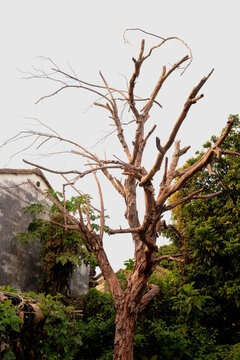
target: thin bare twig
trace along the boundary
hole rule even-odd
[[[47,98],[55,96],[55,95],[64,90],[68,88],[78,88],[83,89],[96,94],[104,98],[108,101],[110,101],[105,95],[97,91],[87,87],[80,85],[66,85],[47,95],[43,96],[36,101],[35,104],[37,104],[41,101]]]
[[[71,76],[71,75],[59,69],[60,68],[56,69],[53,68],[52,70],[56,71],[56,72],[61,74],[72,80],[76,81],[80,83],[82,88],[82,84],[87,85],[85,86],[92,87],[102,89],[107,89],[106,86],[99,85],[90,83],[82,80],[75,76]],[[126,101],[127,99],[127,97],[123,94],[127,92],[123,90],[119,90],[114,88],[110,88],[110,89],[112,92],[116,92],[118,93],[125,98]]]
[[[185,43],[185,41],[178,37],[174,36],[165,38],[160,36],[146,31],[140,28],[129,28],[124,31],[124,35],[123,35],[125,43],[126,42],[128,42],[125,35],[127,31],[139,31],[151,36],[161,39],[162,41],[161,43],[152,47],[149,52],[144,58],[144,60],[151,56],[152,52],[156,49],[160,47],[165,43],[168,41],[172,40],[176,40],[180,42],[188,49],[190,56],[190,61],[181,74],[182,75],[187,69],[190,65],[193,59],[192,51],[190,47]]]

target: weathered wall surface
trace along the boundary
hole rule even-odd
[[[34,189],[27,181],[28,178],[35,184],[43,190],[49,188],[49,184],[37,173],[27,173],[19,170],[14,173],[5,173],[2,168],[0,171],[0,285],[10,285],[23,291],[33,291],[37,292],[39,287],[39,277],[41,269],[40,252],[41,246],[39,241],[22,245],[17,241],[12,241],[12,239],[19,232],[23,232],[27,231],[28,225],[32,218],[30,215],[24,214],[23,208],[37,202],[41,202],[51,206],[50,202],[47,201],[44,196]],[[80,295],[88,291],[88,287],[89,269],[84,266],[80,269],[77,269],[74,276],[71,286],[71,291],[77,295]]]
[[[0,285],[10,285],[14,287],[19,288],[23,291],[38,291],[39,268],[41,268],[40,255],[40,245],[39,241],[22,245],[16,241],[11,240],[19,232],[23,232],[27,231],[28,225],[31,220],[31,215],[24,215],[23,208],[33,203],[40,202],[46,203],[45,198],[27,183],[27,177],[36,184],[43,190],[49,187],[37,174],[23,174],[0,174],[0,242],[1,246],[0,259]]]

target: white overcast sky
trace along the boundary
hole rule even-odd
[[[123,89],[126,85],[124,76],[129,78],[133,69],[132,56],[137,56],[141,39],[145,37],[147,46],[158,43],[154,39],[139,32],[132,32],[127,34],[130,45],[124,44],[123,33],[126,28],[140,28],[164,37],[179,36],[191,47],[194,61],[182,77],[179,71],[165,84],[158,98],[164,109],[154,108],[149,128],[154,124],[158,126],[153,139],[158,136],[164,141],[178,116],[189,93],[199,80],[215,67],[215,71],[202,90],[205,96],[191,110],[178,136],[182,141],[182,146],[191,145],[192,147],[185,159],[190,156],[213,134],[218,134],[225,124],[229,114],[239,113],[240,52],[239,47],[239,0],[197,0],[147,1],[137,0],[121,1],[41,0],[1,1],[0,10],[1,52],[0,81],[1,100],[0,113],[1,125],[0,144],[21,130],[32,129],[44,130],[32,118],[37,118],[63,136],[75,140],[104,157],[104,148],[108,157],[117,156],[125,160],[113,134],[106,142],[98,144],[95,150],[92,146],[112,129],[108,116],[103,109],[90,106],[97,98],[81,90],[68,90],[35,105],[36,100],[56,89],[57,84],[41,80],[23,80],[24,72],[32,71],[32,67],[46,69],[47,62],[38,57],[49,57],[66,71],[71,72],[70,66],[80,79],[101,84],[100,69],[111,86]],[[28,146],[29,142],[17,142],[0,150],[0,167],[22,168],[29,167],[21,161],[25,158],[57,170],[82,169],[78,157],[73,158],[66,154],[44,157],[34,156],[33,148],[15,156],[9,161],[11,155]],[[143,76],[139,78],[136,91],[143,96],[149,96],[162,70],[164,64],[168,67],[189,52],[179,43],[173,41],[157,52],[142,69]],[[122,266],[123,261],[132,257],[132,241],[124,235],[117,237],[106,237],[105,242],[109,257],[115,270]],[[105,206],[110,217],[110,225],[115,228],[122,224],[122,201],[104,182]],[[96,185],[90,177],[78,185],[84,191],[93,195],[95,203],[98,207]],[[153,142],[148,146],[145,166],[148,170],[153,163],[157,151]],[[61,179],[45,172],[52,186],[60,190]],[[50,146],[41,150],[39,154],[58,151],[57,147]],[[126,113],[125,121],[131,120],[130,114]],[[133,128],[127,127],[127,137]],[[68,150],[63,145],[62,150]]]

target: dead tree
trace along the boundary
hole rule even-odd
[[[133,58],[134,69],[126,91],[116,89],[110,86],[101,73],[102,85],[97,85],[86,82],[71,74],[64,72],[52,62],[51,75],[43,72],[33,74],[34,77],[43,77],[61,82],[60,87],[54,92],[39,99],[39,101],[52,96],[66,89],[74,87],[95,93],[102,99],[94,105],[104,109],[109,115],[114,124],[118,140],[125,155],[124,161],[117,159],[101,159],[81,145],[70,140],[66,139],[55,133],[44,133],[33,131],[22,132],[19,136],[31,135],[42,139],[42,143],[54,139],[63,141],[73,147],[70,151],[86,159],[90,167],[87,171],[73,170],[63,172],[46,168],[30,162],[27,163],[45,170],[62,175],[67,185],[78,191],[76,182],[91,173],[95,176],[100,198],[100,232],[94,231],[91,227],[89,217],[91,206],[83,208],[79,205],[79,218],[74,217],[66,211],[66,208],[59,203],[49,194],[45,194],[59,209],[65,216],[65,227],[79,230],[83,236],[90,251],[94,253],[104,277],[107,282],[115,303],[115,326],[114,359],[128,360],[133,359],[133,347],[136,322],[139,314],[160,290],[157,286],[148,283],[149,278],[158,264],[165,258],[182,262],[181,254],[157,256],[158,247],[156,241],[162,230],[166,225],[163,220],[163,213],[174,208],[181,202],[192,200],[202,196],[206,198],[215,194],[204,195],[204,189],[197,190],[175,203],[168,204],[167,201],[171,195],[183,187],[186,182],[195,174],[208,166],[230,132],[234,120],[229,117],[224,131],[213,147],[208,150],[196,163],[189,167],[178,170],[178,163],[181,156],[187,152],[190,147],[180,148],[180,141],[175,141],[178,132],[191,107],[203,97],[199,92],[212,73],[213,70],[194,87],[187,98],[182,110],[165,144],[161,144],[159,137],[156,137],[157,156],[149,171],[142,164],[143,155],[149,138],[156,129],[156,125],[146,134],[145,129],[149,119],[152,107],[161,105],[156,100],[163,85],[172,73],[191,60],[191,54],[183,57],[168,69],[164,66],[150,97],[143,99],[135,95],[135,89],[136,81],[140,76],[143,63],[150,58],[153,53],[169,40],[175,39],[181,41],[186,45],[182,40],[174,37],[160,40],[161,42],[146,52],[144,39],[142,40],[139,54],[137,59]],[[125,216],[128,223],[128,228],[108,229],[109,234],[128,234],[130,239],[134,241],[135,248],[133,269],[127,280],[126,290],[124,292],[109,262],[103,246],[103,238],[105,222],[103,197],[100,184],[96,175],[100,170],[125,202]],[[135,127],[131,146],[127,143],[124,132],[124,128],[119,115],[119,101],[124,102],[129,107]],[[145,214],[141,223],[139,219],[136,194],[137,187],[143,190],[145,201]],[[163,175],[158,189],[154,189],[153,180],[159,173],[163,166]],[[111,174],[112,169],[118,169],[124,177],[124,182]],[[166,155],[173,144],[175,146],[171,162]],[[77,174],[72,182],[67,178],[68,174]],[[39,188],[32,184],[39,192]]]

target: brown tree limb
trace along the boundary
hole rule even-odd
[[[165,182],[165,187],[169,187],[174,179],[178,176],[179,173],[178,172],[176,169],[179,161],[179,158],[184,154],[190,149],[190,146],[185,147],[182,149],[180,149],[180,140],[176,141],[175,142],[175,149],[173,154],[171,163],[169,169],[169,170],[166,175]],[[161,185],[159,193],[159,196],[163,188]]]
[[[62,227],[66,230],[79,230],[79,226],[77,225],[72,225],[63,223],[65,224],[62,224],[52,220],[45,220],[47,221],[58,226]]]
[[[179,129],[183,122],[191,106],[197,102],[197,100],[203,97],[203,93],[200,97],[196,97],[198,93],[203,86],[212,74],[214,70],[213,68],[210,73],[205,77],[201,79],[197,86],[193,88],[184,106],[183,110],[178,119],[173,129],[165,146],[164,147],[165,151],[167,151],[171,146],[174,141]]]
[[[135,233],[139,233],[141,229],[141,227],[136,227],[138,228],[133,228],[121,229],[123,228],[118,229],[114,229],[108,228],[107,232],[111,235],[118,234]]]
[[[100,71],[100,75],[108,91],[111,98],[111,101],[109,100],[112,106],[112,109],[109,108],[108,105],[104,106],[106,108],[111,112],[113,120],[114,120],[116,127],[119,140],[126,155],[129,161],[131,159],[131,155],[127,144],[123,133],[123,129],[119,118],[118,115],[118,110],[115,99],[114,98],[112,94],[112,92],[106,81],[101,72]]]
[[[151,96],[149,100],[146,105],[145,105],[141,111],[146,114],[149,113],[150,110],[154,101],[158,94],[162,85],[166,78],[165,76],[166,74],[166,66],[163,66],[162,73],[159,79]]]
[[[66,203],[65,188],[65,184],[61,185],[63,186],[63,194],[64,208],[64,221],[65,229],[67,225],[66,210]]]
[[[167,211],[171,210],[177,206],[185,202],[187,202],[195,198],[198,198],[194,196],[196,196],[196,194],[198,194],[204,190],[202,187],[201,189],[197,190],[190,194],[169,205],[165,206],[163,210],[164,212]]]
[[[151,233],[153,233],[158,222],[160,214],[166,210],[164,205],[166,200],[174,193],[183,187],[184,184],[199,171],[205,168],[212,160],[213,156],[215,152],[215,148],[220,146],[223,142],[229,133],[232,127],[234,122],[234,118],[229,118],[226,125],[225,129],[219,138],[213,146],[213,147],[208,150],[197,162],[188,168],[178,171],[178,176],[182,175],[173,185],[165,186],[159,193],[156,203],[156,208],[157,210],[155,215],[148,230]]]
[[[180,127],[185,119],[190,108],[197,100],[196,96],[198,92],[202,87],[211,75],[213,71],[213,69],[208,75],[202,79],[196,87],[194,87],[189,96],[184,106],[183,110],[178,119],[171,133],[167,142],[158,155],[154,165],[147,175],[143,177],[139,185],[142,186],[147,182],[151,180],[156,173],[158,170],[159,172],[163,159],[165,153],[166,153],[173,143],[175,139]]]
[[[179,189],[185,184],[187,180],[197,173],[199,171],[207,166],[212,160],[213,156],[215,152],[215,148],[220,146],[223,142],[229,133],[232,127],[234,122],[234,118],[229,118],[226,125],[225,129],[222,134],[216,142],[213,147],[208,150],[196,163],[189,167],[185,169],[179,171],[179,175],[182,175],[178,181],[171,187],[171,194],[178,190]]]
[[[41,165],[33,163],[24,159],[22,161],[30,165],[38,168],[49,172],[52,173],[63,175],[72,174],[78,174],[78,179],[81,178],[82,178],[87,175],[99,170],[110,169],[122,169],[123,167],[119,165],[113,165],[101,166],[90,169],[86,171],[82,172],[75,170],[63,171],[59,171],[51,169],[44,167]]]
[[[147,120],[149,117],[149,115],[147,114],[145,115],[139,115],[137,123],[138,123],[138,125],[135,134],[134,147],[132,157],[130,163],[132,165],[137,166],[137,167],[141,165],[142,154],[145,146],[144,139],[144,125]]]
[[[146,104],[142,110],[143,113],[145,114],[149,113],[154,101],[156,98],[162,86],[165,81],[174,70],[178,68],[181,64],[189,59],[189,57],[187,56],[185,56],[171,67],[167,73],[166,72],[166,68],[164,65],[162,73],[157,83],[148,103]]]
[[[165,158],[165,163],[164,172],[162,180],[160,187],[160,192],[161,190],[164,186],[165,186],[167,177],[168,167],[168,157]]]
[[[143,237],[144,233],[144,229],[142,225],[141,227],[124,229],[112,229],[108,228],[107,232],[111,235],[118,234],[124,234],[128,233],[137,234],[141,234],[141,241],[152,251],[157,251],[158,249],[158,247],[154,244],[149,241],[146,237]]]
[[[100,184],[96,174],[96,172],[93,172],[94,177],[96,181],[98,189],[100,200],[100,210],[101,208],[100,217],[100,232],[99,237],[101,242],[102,242],[104,230],[105,223],[104,212],[104,205],[102,192]]]
[[[84,177],[84,176],[89,174],[96,170],[101,170],[104,174],[110,181],[116,190],[125,198],[125,194],[122,186],[119,186],[120,182],[119,183],[117,179],[115,183],[115,181],[111,174],[106,170],[109,168],[123,168],[120,166],[100,166],[92,170],[88,170],[84,172],[80,172],[76,170],[72,170],[64,172],[62,171],[57,171],[38,165],[33,163],[26,160],[23,160],[24,162],[42,169],[52,173],[61,174],[61,175],[73,173],[79,174],[80,177]],[[41,133],[37,133],[43,136],[44,136],[56,138],[62,141],[65,141],[83,149],[86,154],[75,150],[71,150],[71,152],[89,159],[101,164],[96,156],[92,154],[87,150],[80,145],[76,143],[66,139],[59,137],[61,136],[55,135]]]
[[[160,287],[157,285],[149,283],[147,283],[147,287],[148,286],[150,290],[145,294],[141,300],[140,305],[140,310],[138,311],[142,312],[145,309],[148,304],[160,291]]]
[[[126,28],[123,34],[123,37],[125,42],[128,43],[128,41],[125,35],[127,31],[138,31],[143,32],[143,33],[154,37],[159,38],[163,40],[164,40],[166,39],[153,33],[148,32],[140,28],[128,28],[127,30]]]
[[[43,132],[28,130],[27,131],[23,131],[16,135],[14,138],[19,137],[19,135],[23,134],[27,134],[27,136],[32,136],[45,137],[50,139],[54,139],[68,143],[77,147],[83,150],[82,156],[87,157],[88,154],[88,158],[94,161],[97,161],[97,159],[95,155],[90,152],[85,148],[79,144],[73,141],[62,137],[57,134],[43,133]],[[10,139],[8,142],[9,142],[12,140]]]
[[[80,203],[77,203],[78,210],[80,222],[80,229],[82,225],[84,225],[83,215],[81,210]]]
[[[133,61],[135,65],[135,69],[129,82],[129,102],[130,108],[132,111],[136,119],[138,119],[139,115],[139,113],[135,106],[134,92],[135,84],[136,80],[140,73],[141,66],[144,59],[143,56],[145,44],[145,42],[146,41],[142,40],[141,45],[140,52],[137,60],[133,58]]]
[[[184,241],[184,236],[183,238],[182,232],[181,232],[178,230],[177,229],[174,225],[170,224],[167,225],[164,220],[163,225],[164,229],[170,229],[174,231],[179,238],[180,240]]]
[[[231,155],[240,156],[240,153],[235,151],[232,151],[224,150],[218,147],[215,147],[214,150],[218,157],[220,158],[222,154]]]
[[[109,94],[111,98],[112,99],[108,101],[111,103],[114,115],[116,114],[117,117],[119,115],[117,115],[118,113],[117,106],[114,98],[112,94],[112,92],[109,87],[104,77],[101,72],[101,70],[99,73],[105,85],[106,89],[107,89]]]
[[[119,301],[120,297],[122,297],[123,293],[119,282],[114,272],[102,247],[102,243],[100,239],[99,235],[97,235],[95,231],[91,230],[85,225],[84,225],[82,221],[78,221],[71,215],[65,210],[66,217],[74,224],[78,225],[78,227],[81,231],[84,238],[86,240],[90,247],[97,257],[99,265],[109,285],[109,287],[113,295],[114,299]],[[45,193],[38,187],[28,179],[28,182],[39,192],[43,195],[51,200],[58,208],[64,214],[64,207],[48,193]]]
[[[166,176],[166,185],[168,186],[170,185],[172,181],[176,176],[177,175],[175,170],[176,170],[181,153],[185,153],[180,151],[180,140],[176,140],[178,141],[175,141],[175,149],[173,154],[171,163],[169,169],[169,170]]]
[[[184,261],[184,259],[181,259],[179,258],[185,255],[185,253],[181,253],[183,254],[169,255],[162,255],[154,258],[153,261],[154,264],[159,263],[164,260],[170,260],[179,262],[183,263]]]
[[[232,151],[222,150],[221,148],[221,152],[222,154],[233,155],[240,156],[240,153],[238,152]]]
[[[98,160],[95,155],[94,159],[91,155],[87,155],[81,152],[75,150],[71,150],[71,153],[82,156],[85,158],[89,159],[90,160],[98,162]]]
[[[148,133],[144,140],[143,144],[143,148],[144,148],[147,142],[147,141],[152,134],[155,130],[157,126],[155,124],[150,131]]]
[[[190,48],[181,38],[173,36],[174,37],[170,37],[164,38],[162,42],[157,45],[153,46],[149,51],[149,52],[144,58],[144,60],[151,56],[152,52],[157,49],[161,47],[162,45],[168,41],[172,40],[176,40],[181,42],[189,51],[190,55],[190,61],[189,63],[184,70],[181,75],[183,74],[190,65],[192,61],[193,57],[192,56],[192,52]]]
[[[111,175],[107,170],[106,168],[104,169],[102,169],[103,174],[104,174],[109,181],[110,181],[113,186],[124,199],[125,199],[126,193],[125,195],[125,191],[122,185],[119,180],[118,180]]]

